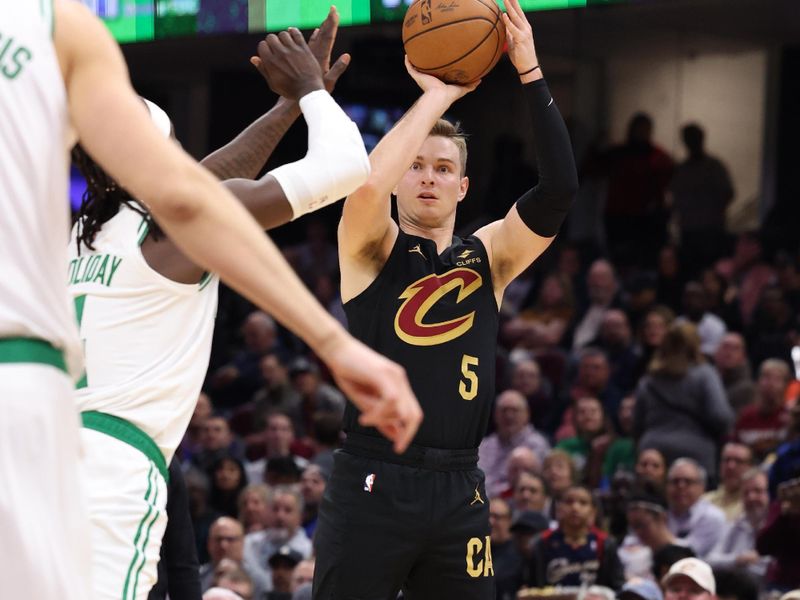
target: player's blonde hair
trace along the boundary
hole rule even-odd
[[[467,134],[461,128],[459,122],[453,123],[442,118],[440,118],[430,131],[429,136],[434,136],[443,137],[451,140],[456,146],[459,152],[460,165],[461,171],[461,176],[465,176],[467,157],[467,143],[466,145]]]

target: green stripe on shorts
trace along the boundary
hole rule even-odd
[[[53,366],[67,374],[66,364],[63,353],[44,340],[33,338],[12,337],[14,338],[0,338],[0,364],[28,364],[32,363]]]
[[[153,463],[167,483],[169,482],[169,474],[165,457],[156,444],[146,433],[131,423],[118,417],[97,411],[87,411],[81,413],[82,421],[85,428],[100,432],[115,438],[135,448],[141,452]]]

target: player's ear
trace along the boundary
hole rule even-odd
[[[465,197],[469,187],[469,177],[465,176],[461,178],[459,185],[458,202],[461,202]]]

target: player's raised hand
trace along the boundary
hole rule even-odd
[[[279,95],[292,100],[298,100],[312,91],[324,89],[323,74],[322,69],[299,30],[294,27],[276,34],[270,34],[258,44],[258,60],[250,59],[264,77],[272,90]]]
[[[331,6],[328,15],[319,28],[315,29],[308,41],[309,47],[319,63],[324,74],[325,87],[328,91],[332,92],[338,79],[349,65],[351,58],[349,54],[342,54],[331,67],[331,54],[338,30],[339,16],[335,6]]]
[[[442,90],[446,93],[451,103],[476,89],[481,82],[481,79],[465,85],[449,84],[441,80],[434,76],[423,73],[417,70],[406,56],[405,59],[405,65],[407,70],[410,75],[424,92],[437,89]]]
[[[361,412],[359,421],[362,425],[375,427],[394,444],[395,451],[399,453],[406,449],[415,435],[423,417],[421,409],[409,383],[404,369],[349,336],[336,341],[335,347],[327,348],[322,357],[328,365],[337,383]]]
[[[519,74],[529,73],[531,69],[538,66],[538,59],[536,53],[531,26],[520,6],[518,0],[504,0],[507,11],[502,16],[506,31],[509,58]]]

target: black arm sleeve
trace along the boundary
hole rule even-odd
[[[524,223],[535,233],[543,237],[551,237],[557,234],[574,200],[578,187],[577,172],[570,139],[563,119],[544,79],[523,85],[523,91],[528,104],[533,126],[534,145],[539,172],[539,184],[527,192],[517,201],[517,210]]]
[[[168,591],[170,600],[200,600],[202,596],[199,573],[199,564],[191,519],[187,492],[179,461],[174,457],[169,466],[170,481],[168,490],[167,509],[168,520],[161,548],[161,557],[158,566],[158,582],[149,595],[147,600],[162,600]]]

